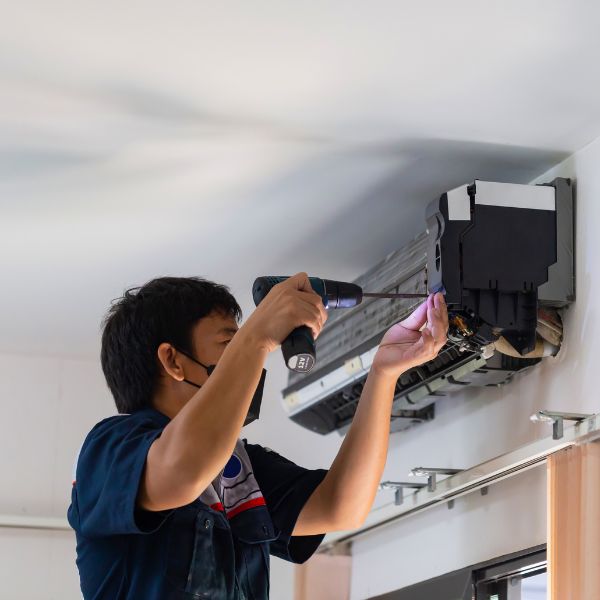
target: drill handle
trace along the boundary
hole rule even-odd
[[[281,344],[281,349],[286,366],[291,370],[298,372],[305,373],[311,371],[316,361],[316,351],[315,342],[311,330],[306,326],[302,326],[293,330]]]

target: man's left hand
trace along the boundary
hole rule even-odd
[[[386,333],[379,347],[372,366],[373,371],[398,378],[405,371],[435,358],[447,340],[448,322],[448,316],[444,296],[440,292],[432,295],[409,316],[404,320],[391,327]]]

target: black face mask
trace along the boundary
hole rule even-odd
[[[243,425],[245,426],[259,418],[260,408],[261,406],[265,379],[267,371],[263,368],[259,382],[254,394],[246,417]],[[183,351],[179,350],[177,351],[181,353],[197,364],[204,368],[207,372],[209,377],[217,365],[206,365],[199,361],[189,354]],[[183,381],[199,389],[203,386],[184,378]]]

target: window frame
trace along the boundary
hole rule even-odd
[[[391,592],[371,598],[371,600],[430,600],[434,598],[438,600],[479,600],[477,587],[483,588],[483,584],[489,584],[494,581],[499,582],[508,578],[512,575],[516,576],[526,572],[532,575],[546,571],[547,559],[547,549],[545,544],[506,555],[458,570]]]
[[[473,574],[474,600],[489,600],[491,594],[498,594],[498,600],[508,600],[509,595],[508,588],[511,578],[518,577],[524,579],[528,576],[538,575],[547,571],[547,554],[545,549],[537,551],[483,568]]]

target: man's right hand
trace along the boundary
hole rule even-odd
[[[278,347],[282,342],[295,328],[305,325],[311,329],[314,338],[317,338],[324,325],[327,318],[327,312],[319,295],[314,292],[310,284],[307,274],[301,272],[274,286],[262,301],[236,335],[248,335],[260,347],[270,352]]]

